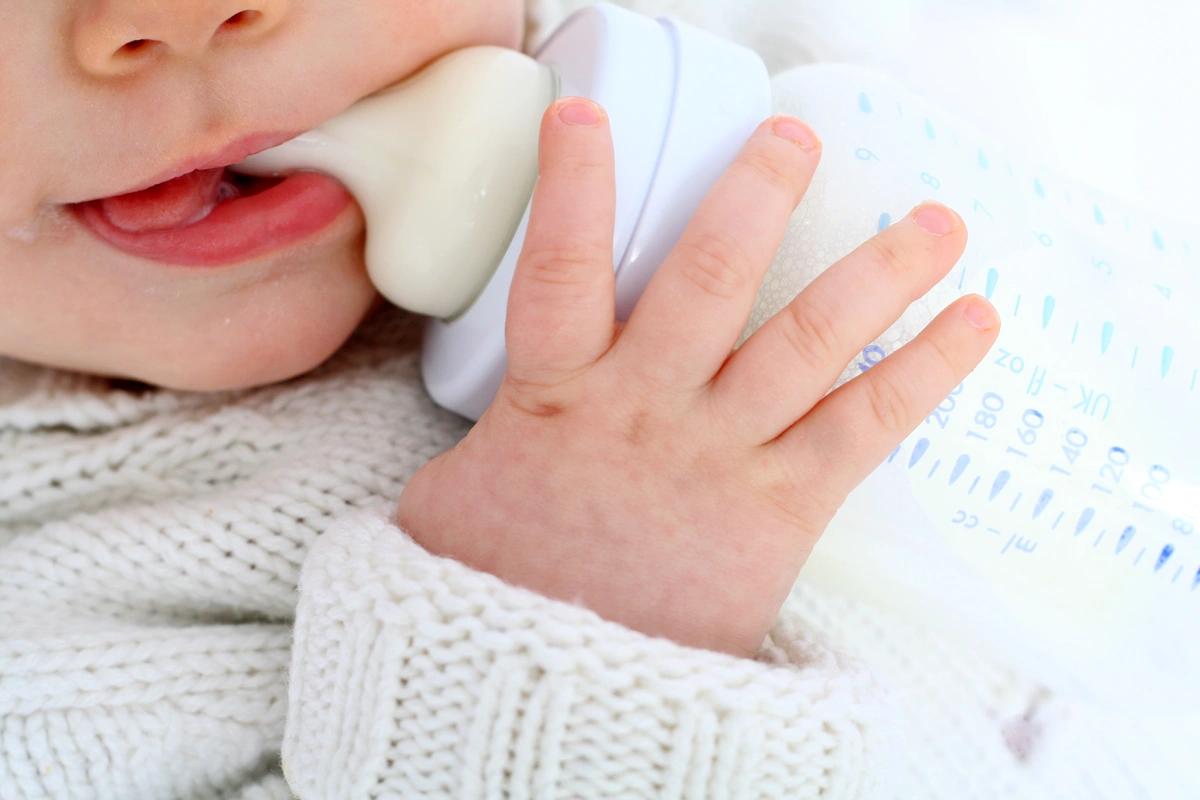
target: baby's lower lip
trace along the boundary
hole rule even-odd
[[[304,240],[331,225],[354,199],[337,181],[318,173],[297,173],[281,180],[261,181],[250,179],[243,196],[219,200],[209,214],[194,222],[173,213],[171,205],[179,203],[184,212],[197,209],[196,217],[204,213],[194,199],[181,198],[177,181],[170,181],[145,191],[119,198],[107,198],[69,206],[76,216],[94,235],[117,249],[136,256],[168,264],[199,267],[217,267],[272,253]],[[226,173],[227,182],[235,177]]]

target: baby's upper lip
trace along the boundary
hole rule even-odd
[[[235,164],[254,154],[274,147],[298,136],[303,131],[271,131],[251,134],[233,141],[214,151],[188,159],[146,181],[110,196],[119,196],[144,190],[195,171],[222,168]]]

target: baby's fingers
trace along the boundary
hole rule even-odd
[[[785,237],[790,219],[809,186],[820,159],[821,143],[807,125],[791,117],[774,116],[760,124],[726,172],[720,177],[698,207],[680,239],[647,285],[613,351],[630,366],[625,373],[646,377],[658,390],[666,387],[691,394],[707,384],[724,364],[746,323],[763,278]]]
[[[858,248],[829,268],[750,338],[728,361],[711,386],[713,405],[745,440],[760,443],[772,440],[812,409],[828,392],[846,364],[948,273],[965,249],[967,233],[960,217],[944,206],[926,203]]]
[[[999,334],[1000,321],[993,307],[981,296],[968,296],[957,301],[935,318],[919,336],[864,374],[829,395],[770,446],[783,448],[782,457],[790,463],[809,465],[802,472],[826,483],[824,488],[840,497],[846,496],[972,372],[994,344]]]
[[[539,178],[534,191],[525,243],[510,288],[505,329],[509,376],[521,384],[553,386],[601,357],[613,341],[615,320],[614,232],[615,216],[615,176],[613,147],[609,122],[602,108],[590,100],[568,97],[553,104],[543,116],[539,155]]]

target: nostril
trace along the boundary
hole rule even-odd
[[[233,15],[224,21],[221,27],[226,30],[230,30],[249,27],[254,25],[262,16],[261,12],[253,10],[243,10]]]
[[[187,60],[200,59],[209,47],[248,44],[269,34],[286,18],[289,0],[207,0],[185,14],[178,11],[171,2],[135,3],[122,0],[83,4],[92,10],[76,16],[71,27],[71,47],[74,59],[87,72],[110,77],[134,75],[171,55]],[[130,10],[135,5],[155,8],[140,9],[136,15]]]
[[[115,57],[128,59],[144,57],[154,52],[162,42],[150,39],[136,39],[127,42],[115,51]]]

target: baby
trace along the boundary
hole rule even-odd
[[[914,341],[856,380],[828,392],[849,360],[951,269],[968,240],[959,215],[927,202],[839,261],[731,355],[761,280],[821,159],[818,134],[788,115],[765,119],[703,204],[626,324],[613,322],[613,152],[605,110],[577,97],[559,100],[543,116],[539,185],[506,319],[508,373],[495,402],[474,428],[429,402],[416,366],[419,319],[382,304],[362,265],[363,215],[342,186],[312,173],[273,181],[237,177],[224,168],[320,123],[447,52],[475,44],[523,48],[525,9],[521,0],[174,0],[44,0],[7,9],[0,80],[0,232],[0,380],[0,797],[754,797],[859,797],[887,769],[884,720],[872,711],[872,683],[785,606],[805,559],[847,494],[975,367],[997,338],[998,316],[979,296],[954,302]],[[851,624],[849,606],[816,599],[808,607]]]

